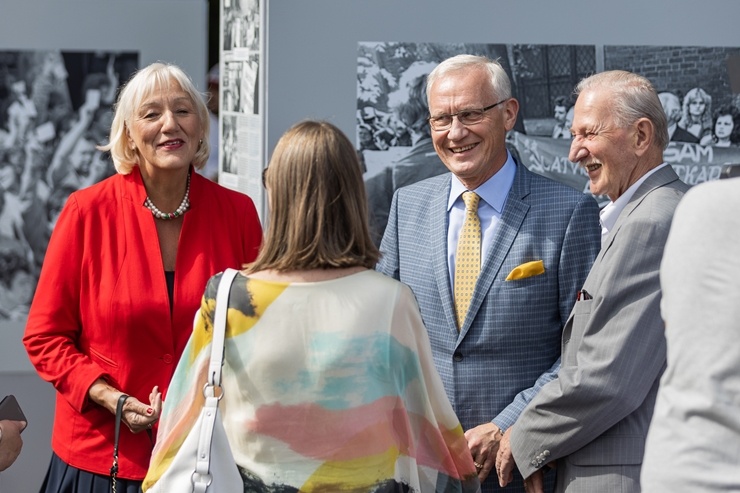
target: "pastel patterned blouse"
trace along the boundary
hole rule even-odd
[[[444,391],[432,359],[428,338],[413,294],[407,286],[370,270],[337,279],[317,282],[272,282],[237,275],[230,294],[222,383],[225,394],[219,405],[228,439],[248,492],[478,492],[480,487],[463,432]],[[171,382],[159,428],[158,439],[144,486],[145,491],[163,474],[198,415],[203,402],[202,390],[209,357],[216,292],[220,274],[209,280],[192,335]]]

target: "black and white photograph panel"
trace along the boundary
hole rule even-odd
[[[0,320],[25,320],[49,239],[59,213],[70,193],[93,184],[113,174],[115,170],[107,154],[97,150],[96,146],[107,142],[113,115],[113,105],[119,88],[138,67],[138,53],[74,52],[46,51],[0,51]]]
[[[241,73],[241,101],[240,112],[246,114],[258,114],[259,106],[259,53],[254,53],[249,56],[247,60],[243,61]]]
[[[223,123],[222,134],[223,138],[222,143],[223,161],[223,168],[221,172],[233,174],[237,174],[238,169],[237,166],[238,157],[237,140],[237,115],[224,115],[222,118]]]
[[[374,238],[379,242],[386,225],[393,194],[398,188],[447,171],[434,149],[428,119],[429,113],[426,92],[426,77],[437,64],[452,56],[463,53],[485,56],[500,62],[512,80],[512,95],[521,101],[519,116],[508,143],[509,151],[517,157],[516,142],[512,136],[517,133],[547,136],[549,141],[557,122],[553,115],[554,104],[564,94],[569,95],[578,79],[595,70],[594,46],[571,46],[541,47],[534,56],[535,46],[492,44],[461,44],[370,42],[358,44],[357,127],[356,142],[364,173]],[[556,66],[542,62],[549,48],[551,59],[560,58],[562,62]],[[562,141],[561,147],[567,150],[568,142]]]
[[[588,178],[581,168],[567,159],[570,145],[575,86],[583,78],[602,70],[622,69],[638,73],[651,80],[664,106],[669,122],[672,141],[665,152],[665,160],[672,164],[683,180],[691,185],[719,178],[724,164],[740,162],[739,90],[731,90],[732,62],[740,56],[738,47],[694,47],[562,45],[523,44],[460,44],[381,42],[361,42],[358,46],[356,130],[356,147],[363,167],[375,236],[379,238],[384,230],[393,192],[400,187],[447,171],[434,151],[427,119],[429,115],[425,89],[426,75],[444,59],[463,53],[483,56],[500,61],[512,81],[512,95],[520,101],[518,120],[507,139],[508,148],[515,159],[532,170],[588,193]],[[597,197],[602,205],[606,199]]]
[[[259,0],[224,0],[223,5],[223,15],[222,20],[224,41],[223,46],[224,51],[230,51],[236,49],[259,50],[260,28],[260,5]]]
[[[224,61],[224,71],[221,76],[222,94],[222,110],[228,112],[240,112],[242,107],[242,78],[244,67],[244,62],[240,60],[235,61]]]

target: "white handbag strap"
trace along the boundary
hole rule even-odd
[[[215,386],[220,386],[221,380],[221,373],[224,351],[224,346],[227,314],[229,294],[233,280],[238,273],[236,269],[226,269],[223,273],[218,288],[216,298],[216,305],[213,326],[213,330],[211,354],[208,375],[208,383]]]
[[[202,414],[203,421],[199,438],[195,470],[192,476],[193,493],[205,493],[212,480],[210,468],[211,443],[218,410],[218,403],[223,393],[223,388],[218,398],[215,394],[215,388],[221,384],[221,373],[224,351],[224,345],[229,294],[232,283],[238,271],[234,269],[227,269],[222,276],[217,290],[215,315],[214,316],[211,355],[209,367],[208,380],[204,389],[205,402]]]

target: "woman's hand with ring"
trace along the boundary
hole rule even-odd
[[[145,404],[131,396],[126,402],[123,409],[122,420],[133,433],[138,433],[146,429],[151,429],[160,416],[162,407],[162,398],[157,386],[155,386],[149,396],[149,405]]]

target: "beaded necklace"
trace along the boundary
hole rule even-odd
[[[188,174],[186,189],[185,194],[178,208],[173,213],[164,213],[156,207],[147,195],[144,205],[147,209],[149,209],[155,218],[165,220],[174,219],[183,215],[188,211],[190,207],[189,196],[190,174]]]

